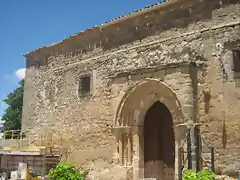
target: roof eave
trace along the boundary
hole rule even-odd
[[[64,42],[65,41],[80,35],[89,31],[96,28],[101,28],[110,26],[121,22],[129,19],[143,14],[152,11],[156,10],[160,8],[164,8],[170,5],[174,4],[178,2],[184,1],[186,0],[165,0],[165,1],[149,6],[139,10],[114,19],[103,24],[98,25],[75,34],[75,35],[70,36],[67,38],[63,40],[56,43],[54,43],[50,45],[41,47],[29,52],[25,53],[24,56],[26,57],[38,51],[42,50],[46,48],[49,48]]]

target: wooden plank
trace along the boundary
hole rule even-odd
[[[4,150],[0,150],[0,154],[5,155],[18,155],[25,156],[26,155],[37,156],[41,155],[40,151],[34,151],[36,152],[32,151],[18,151]]]

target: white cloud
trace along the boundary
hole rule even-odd
[[[24,68],[20,68],[22,69],[18,69],[15,73],[16,76],[21,80],[25,78],[25,73],[26,69]]]

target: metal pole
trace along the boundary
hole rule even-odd
[[[200,130],[198,126],[195,126],[195,130],[196,144],[196,151],[195,149],[196,153],[196,172],[199,172],[200,170],[200,144],[199,146],[200,142]]]
[[[215,148],[211,147],[211,168],[212,172],[215,172],[215,168],[214,165],[215,167],[214,162],[214,149]]]
[[[196,143],[195,139],[196,141],[195,128],[195,124],[192,128],[191,126],[190,134],[191,138],[191,153],[192,167],[192,171],[193,169],[196,173]]]
[[[182,180],[182,152],[183,152],[181,147],[179,148],[178,149],[178,180]]]
[[[190,132],[191,128],[188,128],[187,141],[187,153],[188,165],[188,169],[192,169],[192,160],[191,145],[191,139]]]

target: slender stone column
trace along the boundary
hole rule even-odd
[[[187,131],[187,126],[183,124],[178,125],[174,126],[175,143],[175,180],[178,180],[179,174],[180,173],[182,172],[179,172],[180,168],[179,165],[179,161],[181,161],[181,160],[177,158],[180,157],[179,152],[180,154],[179,150],[180,146],[181,146],[182,142],[185,138]]]
[[[116,146],[116,147],[114,151],[113,158],[113,163],[115,164],[119,164],[119,137],[117,137]]]
[[[124,163],[122,163],[126,166],[127,166],[128,156],[128,149],[127,144],[128,146],[127,140],[127,136],[126,132],[124,132],[123,137],[123,147],[124,159]]]
[[[128,160],[127,165],[129,165],[129,167],[132,163],[132,144],[131,137],[131,133],[129,133],[127,139],[128,137]]]
[[[145,178],[144,177],[144,161],[143,157],[144,155],[143,148],[142,150],[140,144],[141,139],[143,139],[142,135],[143,128],[141,127],[136,127],[136,128],[133,133],[133,153],[134,151],[132,163],[133,165],[133,180],[137,180]]]
[[[123,143],[123,134],[124,133],[120,132],[119,137],[119,143],[118,141],[119,147],[119,161],[120,165],[123,165],[124,161],[123,163],[123,152],[124,154],[123,150],[123,146],[124,148]]]
[[[116,140],[116,146],[113,153],[113,162],[114,164],[118,164],[120,163],[119,150],[119,143],[120,139],[118,138],[120,138],[119,133],[120,131],[119,127],[115,127],[111,129],[112,134],[115,136]]]

